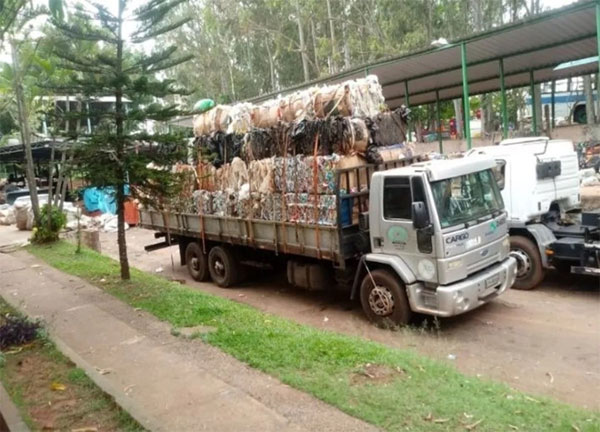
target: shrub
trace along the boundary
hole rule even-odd
[[[66,216],[58,207],[47,204],[42,207],[40,217],[40,222],[39,226],[34,227],[32,241],[35,243],[47,243],[57,241],[59,238],[59,233],[66,223]]]
[[[8,315],[4,317],[4,324],[0,326],[0,349],[5,349],[11,346],[17,346],[25,344],[35,339],[37,335],[37,332],[40,327],[39,323],[30,321],[25,318]]]

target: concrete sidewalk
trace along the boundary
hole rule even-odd
[[[44,320],[52,338],[60,350],[86,371],[95,382],[147,429],[159,431],[367,431],[375,428],[245,365],[216,349],[197,340],[187,340],[172,336],[170,326],[141,311],[137,311],[81,279],[67,275],[47,266],[23,250],[10,255],[0,253],[0,295],[13,306],[30,316]]]

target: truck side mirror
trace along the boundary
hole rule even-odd
[[[413,227],[416,229],[422,229],[428,227],[430,224],[429,216],[424,202],[420,201],[412,202],[412,209],[411,207],[412,215]]]

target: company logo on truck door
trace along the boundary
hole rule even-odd
[[[445,241],[447,244],[451,244],[456,242],[465,240],[469,238],[469,234],[468,232],[464,232],[466,233],[457,234],[446,238]]]

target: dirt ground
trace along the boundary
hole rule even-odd
[[[392,332],[374,327],[365,318],[358,302],[352,302],[340,293],[310,293],[290,287],[285,281],[285,275],[265,272],[237,288],[222,289],[210,283],[200,283],[193,281],[179,264],[178,248],[174,247],[149,253],[143,247],[156,242],[151,231],[133,228],[127,232],[127,237],[130,262],[134,267],[169,278],[184,280],[188,286],[237,301],[249,304],[261,310],[320,328],[363,337],[394,347],[413,349],[423,354],[454,364],[464,373],[505,382],[513,388],[550,397],[587,408],[600,409],[600,289],[598,280],[565,276],[550,272],[541,286],[530,292],[512,290],[489,304],[462,316],[441,320],[437,323],[422,321],[414,328]],[[102,233],[101,240],[103,252],[117,259],[116,233]]]

